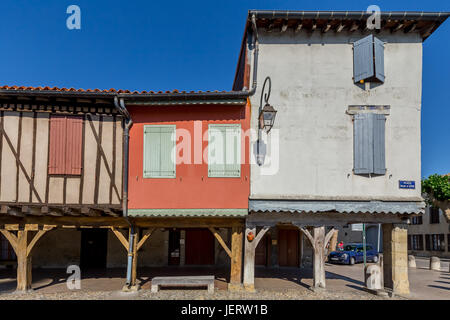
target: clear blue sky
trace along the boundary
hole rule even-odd
[[[144,90],[230,90],[231,88],[248,9],[331,10],[365,10],[371,4],[379,5],[383,11],[406,10],[433,11],[450,11],[450,1],[446,0],[339,0],[253,0],[178,1],[136,0],[43,0],[39,1],[19,0],[0,0],[0,85],[57,86],[61,87]],[[422,135],[422,175],[450,173],[450,86],[448,78],[450,74],[450,19],[438,29],[424,44]],[[71,31],[66,28],[66,8],[72,4],[79,5],[82,15],[81,30]],[[409,161],[405,154],[405,162]]]

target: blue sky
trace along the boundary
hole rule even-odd
[[[364,10],[371,4],[379,5],[383,11],[404,10],[435,11],[450,11],[450,1],[434,0],[390,0],[386,1],[364,0],[311,0],[274,0],[158,1],[130,0],[126,1],[110,0],[43,0],[39,1],[19,0],[2,0],[0,4],[0,85],[57,86],[61,87],[144,90],[230,90],[233,79],[248,9],[331,10]],[[450,19],[436,31],[424,44],[423,79],[422,146],[422,175],[427,176],[433,173],[450,173],[450,89],[448,78],[450,71]],[[81,8],[81,30],[67,30],[66,25],[66,9],[73,3]]]

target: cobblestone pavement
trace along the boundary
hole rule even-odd
[[[229,292],[225,290],[218,290],[212,294],[207,293],[206,290],[163,290],[157,293],[151,293],[150,290],[142,290],[138,292],[127,293],[119,291],[81,291],[54,293],[41,293],[37,291],[25,294],[16,294],[12,293],[0,295],[0,300],[98,300],[199,300],[339,300],[343,299],[356,300],[374,300],[387,299],[367,293],[355,292],[326,291],[318,293],[305,288],[301,290],[286,289],[281,292],[272,290],[260,289],[255,293],[243,292]],[[399,297],[389,299],[403,299]]]
[[[256,293],[244,292],[227,292],[227,279],[230,269],[163,267],[165,268],[144,268],[138,270],[139,280],[142,288],[139,292],[125,293],[120,291],[125,281],[125,269],[110,269],[96,273],[92,272],[83,275],[81,282],[82,290],[72,291],[67,289],[66,282],[68,275],[62,269],[33,269],[33,291],[25,294],[14,294],[16,284],[14,268],[9,270],[4,269],[0,270],[0,300],[11,299],[31,299],[72,300],[76,299],[99,300],[107,299],[194,300],[219,299],[252,300],[265,299],[269,300],[290,299],[295,300],[348,299],[353,300],[406,299],[403,297],[385,298],[368,293],[364,289],[363,264],[358,264],[353,266],[343,265],[334,265],[326,263],[326,278],[327,290],[319,292],[314,292],[307,288],[312,285],[312,269],[284,268],[271,268],[257,267],[255,271],[255,281]],[[409,275],[411,294],[406,298],[413,299],[450,300],[450,275],[448,268],[448,261],[443,261],[440,271],[427,270],[427,259],[417,258],[417,268],[409,270]],[[155,276],[174,275],[203,275],[215,274],[215,294],[208,294],[206,290],[162,290],[156,294],[150,292],[151,278]]]

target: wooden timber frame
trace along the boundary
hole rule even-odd
[[[120,227],[111,226],[110,229],[121,243],[126,251],[132,262],[131,269],[131,282],[125,285],[123,291],[134,291],[139,289],[137,282],[138,253],[144,244],[151,236],[155,229],[160,228],[205,228],[209,229],[231,260],[230,275],[230,282],[227,288],[231,291],[238,291],[242,286],[242,258],[243,236],[243,230],[244,220],[233,218],[130,218],[129,220],[133,227],[128,226],[128,237],[120,230]],[[231,249],[226,243],[220,235],[216,228],[231,228],[232,233],[231,242]],[[139,229],[145,229],[141,239],[139,239]],[[129,241],[133,241],[131,246]]]
[[[47,232],[56,228],[105,226],[117,223],[122,215],[123,139],[123,117],[114,106],[113,95],[97,93],[48,92],[44,89],[23,91],[19,90],[4,91],[0,92],[0,231],[9,242],[17,257],[17,290],[26,291],[31,289],[32,251],[38,242]],[[62,155],[76,161],[70,162],[61,160]],[[65,169],[55,171],[55,166]],[[73,142],[70,148],[68,141]],[[65,119],[63,123],[57,119]]]
[[[244,219],[238,218],[221,218],[217,217],[203,218],[185,218],[180,217],[174,218],[130,218],[107,216],[35,216],[27,215],[21,216],[5,215],[0,217],[0,231],[10,243],[16,253],[18,260],[17,279],[17,291],[26,291],[31,289],[31,260],[32,250],[38,241],[46,232],[60,228],[109,228],[124,247],[128,255],[132,256],[132,267],[131,282],[127,289],[138,289],[137,281],[138,253],[146,241],[151,238],[152,233],[158,228],[204,228],[209,229],[230,257],[231,264],[229,290],[237,290],[241,289],[242,269],[242,256]],[[231,249],[217,232],[217,228],[232,228]],[[134,239],[131,252],[129,242],[131,225],[134,225]],[[139,229],[145,229],[141,239],[138,238]],[[123,230],[128,230],[128,234],[124,234]],[[31,232],[37,233],[31,238]]]
[[[304,234],[309,241],[313,249],[313,281],[312,290],[326,289],[325,272],[325,255],[327,246],[336,231],[334,227],[347,225],[350,223],[372,223],[395,224],[405,224],[410,215],[378,213],[360,213],[344,214],[336,212],[304,213],[278,212],[251,212],[246,220],[246,227],[244,235],[244,254],[243,285],[245,290],[250,291],[255,291],[254,281],[255,263],[255,251],[260,241],[269,229],[274,227],[290,225],[298,227],[300,231]],[[326,233],[326,227],[330,228]]]

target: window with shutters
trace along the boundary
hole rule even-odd
[[[210,124],[208,128],[208,177],[240,177],[241,169],[241,128],[240,124]]]
[[[144,148],[143,171],[143,178],[176,178],[176,162],[175,158],[176,136],[176,125],[144,125]]]
[[[51,175],[81,175],[82,167],[82,139],[83,117],[79,116],[66,116],[52,115],[50,118],[50,130],[49,153],[49,164],[48,173]]]
[[[430,207],[429,210],[430,220],[430,224],[439,224],[440,221],[439,216],[440,215],[439,208],[437,207]]]
[[[367,175],[371,174],[378,175],[383,175],[386,173],[385,158],[385,114],[367,113],[359,113],[354,115],[354,173]]]
[[[354,59],[354,83],[365,82],[379,82],[384,83],[385,79],[384,66],[384,42],[372,35],[370,35],[354,43],[353,49]]]

